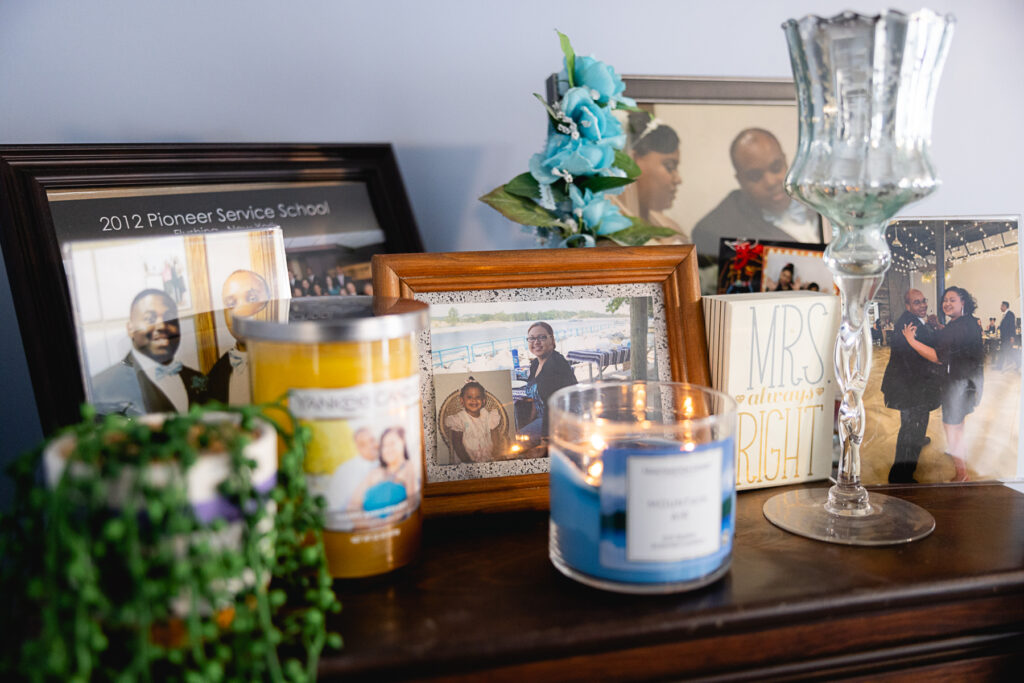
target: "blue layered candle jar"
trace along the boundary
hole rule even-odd
[[[681,383],[636,381],[583,384],[561,390],[550,398],[550,557],[555,566],[567,576],[594,587],[628,593],[664,593],[692,589],[710,583],[729,571],[735,524],[735,458],[736,404],[730,397],[707,388]]]

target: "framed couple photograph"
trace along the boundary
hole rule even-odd
[[[789,161],[795,157],[798,139],[796,90],[791,79],[665,77],[625,75],[625,96],[635,99],[642,112],[631,112],[622,120],[627,138],[626,150],[645,172],[618,197],[626,211],[652,224],[677,230],[680,242],[696,244],[701,263],[702,290],[706,294],[716,293],[720,238],[823,244],[827,239],[819,215],[787,196],[783,184]],[[558,101],[558,75],[552,75],[547,82],[548,101]]]
[[[118,413],[186,406],[221,380],[210,373],[237,343],[220,311],[244,300],[250,304],[276,297],[372,293],[369,261],[373,254],[422,251],[422,245],[390,145],[298,144],[139,144],[135,145],[24,145],[0,147],[0,237],[43,431],[77,420],[80,402],[91,399]],[[126,377],[153,362],[163,365],[167,355],[183,365],[183,386],[154,392],[143,381],[126,396]],[[176,321],[174,325],[152,323],[158,318]]]
[[[378,294],[413,298],[430,304],[430,326],[419,339],[425,463],[424,510],[428,515],[547,507],[549,398],[559,389],[589,380],[673,380],[707,384],[709,376],[695,252],[692,246],[651,247],[381,255],[373,257],[373,286]]]
[[[864,394],[866,429],[861,447],[861,476],[865,485],[1011,480],[1024,478],[1024,449],[1020,440],[1021,400],[1021,256],[1018,239],[1019,215],[997,216],[902,217],[891,222],[885,234],[894,259],[875,298],[877,309],[870,318],[873,347],[871,374]]]

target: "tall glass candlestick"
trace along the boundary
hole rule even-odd
[[[789,531],[820,540],[853,545],[880,545],[907,542],[922,538],[934,529],[934,518],[922,508],[896,498],[866,491],[861,484],[859,447],[864,433],[865,414],[862,397],[871,367],[871,342],[865,313],[891,262],[891,254],[883,234],[888,221],[906,204],[929,195],[940,184],[928,157],[935,93],[954,27],[954,18],[925,10],[908,15],[892,10],[873,17],[847,12],[828,19],[812,16],[784,23],[798,96],[799,112],[799,146],[786,180],[787,193],[824,215],[833,224],[833,238],[824,255],[841,293],[842,320],[835,347],[836,374],[842,396],[839,414],[840,458],[836,485],[829,489],[794,491],[773,497],[764,506],[764,514],[773,523]]]

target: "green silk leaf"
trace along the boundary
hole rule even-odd
[[[589,189],[594,193],[625,186],[634,182],[634,178],[627,177],[605,176],[579,176],[574,179],[574,184],[578,186],[581,190]]]
[[[615,155],[614,166],[625,172],[629,179],[636,179],[641,175],[641,171],[633,158],[621,150],[616,150]]]
[[[574,72],[575,53],[571,45],[570,39],[564,34],[556,30],[560,40],[561,48],[565,56],[566,65],[568,77],[568,83],[570,88],[575,87]]]
[[[540,200],[540,190],[538,181],[528,172],[517,176],[507,183],[503,188],[510,194],[535,201]]]
[[[560,227],[559,219],[550,212],[529,199],[510,193],[504,185],[479,198],[481,200],[511,220],[524,225],[543,227]]]
[[[657,227],[649,224],[637,218],[632,218],[633,225],[631,227],[603,236],[623,246],[640,246],[652,239],[656,238],[673,236],[679,234],[674,230],[669,228]]]

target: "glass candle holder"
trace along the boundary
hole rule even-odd
[[[357,578],[387,572],[410,562],[418,549],[421,535],[422,445],[422,419],[416,346],[416,334],[426,326],[428,305],[413,300],[354,296],[350,297],[315,297],[273,301],[256,316],[235,318],[235,329],[245,338],[249,354],[253,401],[259,403],[284,399],[297,421],[311,431],[304,467],[310,492],[326,499],[324,542],[330,573],[337,578]]]
[[[729,396],[707,388],[682,383],[637,381],[582,384],[560,390],[550,398],[550,559],[563,574],[592,587],[627,593],[666,593],[702,587],[724,575],[730,565],[735,521],[735,458],[736,404]]]
[[[934,530],[935,520],[927,510],[900,498],[867,492],[860,481],[860,447],[865,431],[864,394],[872,367],[872,346],[867,311],[893,259],[883,233],[890,219],[905,205],[928,196],[940,183],[930,161],[931,122],[939,80],[954,28],[954,18],[923,9],[910,15],[890,10],[874,16],[846,12],[829,18],[810,16],[784,23],[797,92],[799,112],[799,148],[785,180],[786,192],[831,220],[834,235],[823,256],[840,291],[842,318],[834,350],[836,376],[841,395],[838,419],[840,450],[836,484],[830,489],[787,491],[768,500],[763,509],[766,519],[789,532],[831,543],[872,546],[905,543],[926,537]]]

